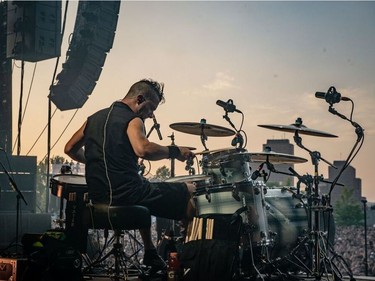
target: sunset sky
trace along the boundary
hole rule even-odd
[[[319,151],[324,158],[331,162],[345,159],[356,141],[355,129],[350,123],[328,112],[328,104],[323,100],[315,98],[315,91],[326,92],[330,86],[335,86],[338,92],[354,101],[355,105],[353,119],[365,129],[365,144],[352,163],[356,171],[356,176],[362,179],[362,194],[371,202],[375,202],[375,191],[373,171],[375,152],[375,15],[375,2],[348,2],[294,1],[290,2],[216,1],[122,1],[115,40],[96,87],[85,105],[79,110],[59,141],[55,144],[76,110],[57,111],[52,120],[52,156],[64,156],[63,147],[70,137],[92,113],[123,97],[134,82],[144,78],[151,78],[165,83],[166,103],[160,106],[155,114],[160,124],[163,140],[159,141],[155,131],[149,139],[167,146],[172,141],[168,137],[174,132],[176,144],[196,147],[198,152],[204,149],[198,136],[173,131],[168,125],[178,122],[199,122],[203,117],[210,124],[231,128],[223,118],[224,110],[215,104],[218,99],[225,101],[232,99],[234,103],[245,115],[243,128],[248,138],[246,149],[250,152],[260,152],[267,139],[287,138],[293,143],[293,134],[261,128],[258,124],[291,124],[300,116],[307,127],[335,134],[339,138],[326,138],[302,135],[304,145],[314,151]],[[22,127],[22,144],[21,155],[37,155],[40,162],[47,153],[47,133],[43,134],[31,151],[29,151],[48,122],[48,96],[56,59],[37,62],[34,80],[31,84],[35,63],[26,63],[24,84],[25,94],[31,89]],[[15,61],[13,72],[13,141],[16,142],[20,89],[20,61]],[[64,61],[70,35],[73,31],[78,1],[69,3],[68,20],[62,48],[59,69]],[[313,167],[307,152],[295,146],[295,155],[310,160],[305,164],[298,164],[294,167],[300,174],[313,173]],[[207,145],[209,149],[230,148],[232,137],[208,137]],[[350,117],[351,102],[342,101],[333,107],[345,116]],[[240,126],[241,116],[237,113],[230,113],[230,118],[236,126]],[[170,164],[167,160],[152,163],[151,174],[160,166]],[[326,163],[320,161],[319,172],[327,177],[328,167]],[[178,163],[176,175],[186,174],[184,163]],[[146,120],[147,130],[152,124],[152,120]]]

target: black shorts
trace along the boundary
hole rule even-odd
[[[180,220],[186,216],[186,210],[187,206],[190,196],[187,187],[185,183],[157,182],[150,182],[152,183],[146,181],[144,184],[144,192],[141,200],[135,203],[146,207],[150,210],[151,215],[158,217],[171,219],[176,220]]]

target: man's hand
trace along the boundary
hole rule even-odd
[[[185,147],[181,147],[183,146],[177,148],[181,149],[180,150],[181,154],[177,159],[180,161],[185,161],[190,158],[191,158],[191,159],[195,157],[195,155],[189,148]]]

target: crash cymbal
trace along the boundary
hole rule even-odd
[[[322,137],[329,137],[333,138],[338,136],[329,133],[317,130],[307,128],[306,126],[296,123],[298,124],[282,125],[257,125],[260,127],[287,132],[290,132],[295,133],[297,130],[299,134],[301,134]]]
[[[251,162],[268,162],[278,164],[278,163],[289,164],[293,164],[304,163],[308,161],[307,159],[300,157],[288,154],[287,154],[272,152],[273,151],[269,152],[249,153],[250,155]]]
[[[209,124],[203,124],[195,122],[178,122],[180,123],[176,123],[170,124],[170,127],[175,130],[178,131],[190,134],[197,135],[201,135],[202,133],[202,127],[203,129],[203,133],[207,136],[211,136],[222,137],[235,135],[235,131],[232,130],[227,128],[215,125]]]
[[[242,157],[242,159],[247,159],[251,162],[269,162],[275,164],[294,164],[303,163],[308,161],[307,159],[288,154],[279,153],[271,151],[269,152],[254,152],[237,153],[221,157],[220,157],[214,160],[218,163],[222,162],[221,163],[238,159]]]

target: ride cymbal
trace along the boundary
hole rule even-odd
[[[260,127],[287,132],[295,133],[297,130],[299,134],[302,134],[321,137],[329,137],[333,138],[338,136],[326,132],[312,129],[308,128],[305,126],[301,124],[280,125],[276,125],[272,124],[270,125],[257,125]]]
[[[275,164],[293,164],[304,163],[308,161],[307,159],[292,155],[288,154],[279,153],[271,151],[269,152],[256,152],[236,153],[228,155],[215,159],[215,162],[219,163],[220,162],[222,163],[227,161],[231,161],[237,159],[241,157],[247,159],[251,162],[267,162]]]
[[[308,161],[307,159],[300,157],[288,154],[278,153],[274,152],[270,151],[272,152],[263,152],[255,153],[249,152],[250,156],[251,162],[268,162],[278,164],[293,164],[304,163]]]
[[[196,135],[202,135],[202,133],[207,136],[210,136],[223,137],[235,135],[235,131],[232,130],[227,128],[216,125],[209,124],[205,124],[194,122],[178,122],[180,123],[176,123],[170,124],[170,127],[175,130],[178,131],[185,133]]]

